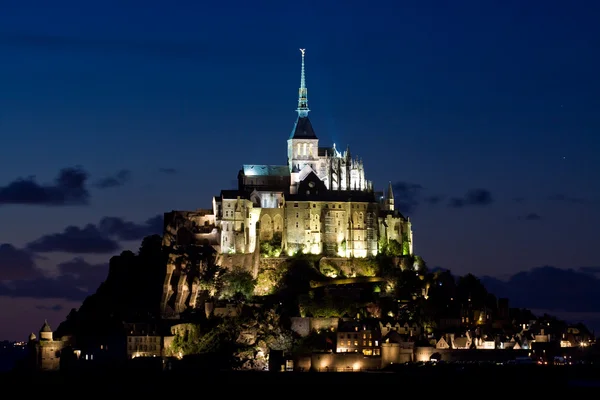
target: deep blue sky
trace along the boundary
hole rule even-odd
[[[286,163],[286,140],[293,126],[300,67],[300,47],[306,48],[307,78],[311,119],[322,144],[347,145],[364,160],[368,177],[382,190],[390,180],[413,223],[416,251],[432,266],[448,268],[454,272],[507,278],[515,273],[547,265],[566,270],[600,289],[591,268],[600,266],[597,245],[600,216],[600,55],[600,3],[593,1],[381,1],[291,2],[101,1],[3,1],[0,17],[0,243],[0,280],[14,280],[0,285],[0,338],[18,339],[39,328],[46,317],[55,326],[84,295],[77,287],[94,290],[106,271],[102,265],[122,248],[136,250],[143,235],[155,231],[161,220],[145,221],[168,210],[210,207],[210,197],[231,186],[242,163]],[[53,182],[63,168],[76,168],[60,187]],[[473,204],[451,200],[479,190]],[[599,311],[579,302],[566,311]],[[139,225],[123,227],[120,218]],[[55,267],[78,256],[77,263]],[[120,217],[100,223],[103,217]],[[19,177],[28,181],[12,185]],[[545,277],[544,269],[532,271]]]

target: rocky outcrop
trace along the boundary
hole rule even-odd
[[[161,313],[163,318],[178,318],[181,313],[189,309],[193,309],[204,306],[199,300],[202,293],[210,291],[210,282],[215,280],[213,275],[216,269],[216,251],[210,246],[183,246],[175,245],[164,249],[168,254],[161,306]]]

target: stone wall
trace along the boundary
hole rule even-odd
[[[382,367],[392,364],[400,364],[413,361],[414,351],[412,348],[404,348],[398,343],[382,343],[381,348],[381,361]]]
[[[365,356],[359,353],[313,353],[311,357],[311,370],[321,372],[345,372],[371,370],[381,369],[381,357]]]
[[[259,272],[265,269],[275,269],[280,267],[287,261],[287,257],[271,258],[267,258],[261,257],[259,263]]]
[[[449,362],[458,361],[468,361],[503,362],[513,360],[518,357],[528,356],[529,352],[528,350],[499,349],[474,349],[470,350],[450,349],[437,349],[433,347],[417,347],[414,351],[414,361],[419,362],[425,362],[430,361],[432,355],[437,353],[441,356],[441,360]]]
[[[319,260],[319,270],[326,275],[333,277],[338,277],[377,276],[377,263],[373,260],[358,258],[332,257],[324,257]],[[331,275],[328,271],[333,269],[335,276]]]
[[[325,329],[326,330],[337,330],[339,319],[337,318],[324,318],[302,317],[291,317],[291,329],[295,332],[304,337],[309,335],[311,331],[315,330],[317,331]]]
[[[231,269],[235,267],[241,267],[245,270],[249,272],[253,272],[254,268],[253,259],[254,253],[249,254],[221,254],[217,255],[216,264],[224,268]]]

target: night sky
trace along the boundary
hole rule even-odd
[[[457,275],[468,273],[508,280],[484,279],[493,290],[510,297],[514,305],[550,310],[560,316],[569,311],[591,322],[600,308],[598,229],[600,222],[600,27],[599,1],[379,1],[250,2],[239,0],[219,2],[106,0],[74,1],[3,1],[0,22],[0,339],[23,340],[47,319],[53,328],[106,277],[108,258],[124,249],[137,250],[142,237],[162,231],[162,212],[178,209],[208,208],[220,190],[234,187],[237,173],[243,163],[286,164],[286,141],[294,124],[300,73],[300,48],[305,48],[310,117],[321,144],[349,148],[363,159],[367,176],[382,191],[391,180],[401,211],[412,218],[416,251],[432,267],[448,268]]]

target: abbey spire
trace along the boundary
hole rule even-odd
[[[298,94],[298,105],[297,109],[298,117],[295,125],[289,139],[299,139],[316,140],[317,138],[310,121],[308,117],[309,110],[308,106],[307,93],[305,69],[305,49],[300,49],[301,53],[301,77],[300,86]]]
[[[298,106],[297,110],[299,117],[307,117],[309,112],[307,96],[307,91],[305,75],[305,49],[300,49],[301,53],[301,79],[298,98]]]

